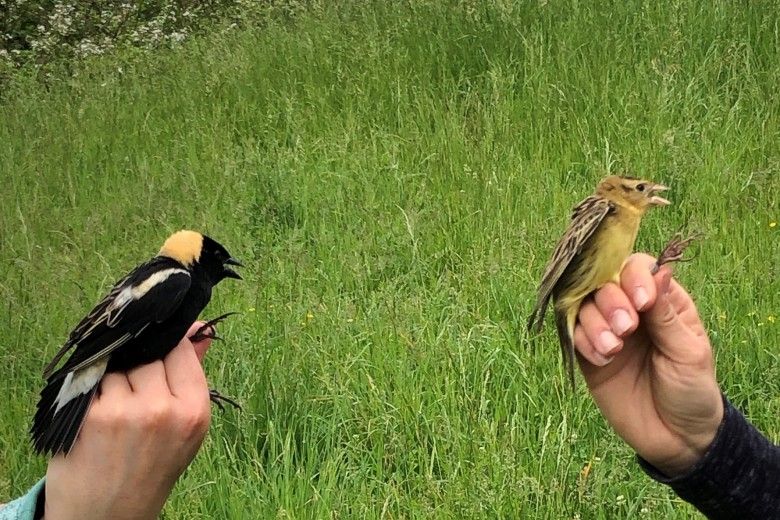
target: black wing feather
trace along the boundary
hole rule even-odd
[[[105,356],[131,339],[139,335],[151,323],[163,321],[178,308],[191,285],[191,275],[178,263],[168,258],[157,257],[141,265],[115,285],[109,293],[74,329],[65,343],[44,370],[44,377],[48,378],[52,376],[56,365],[66,352],[75,347],[72,355],[62,367],[55,372],[62,374],[84,367]],[[178,269],[165,279],[153,285],[139,299],[127,298],[128,288],[138,287],[157,273],[167,269]]]
[[[79,340],[93,324],[101,319],[100,317],[106,314],[106,309],[122,290],[130,284],[129,280],[133,279],[137,273],[147,266],[147,264],[143,264],[116,283],[109,293],[99,302],[87,316],[83,318],[71,332],[68,339],[62,346],[44,369],[42,377],[47,378],[53,373],[56,366],[65,354],[74,346],[78,344]]]

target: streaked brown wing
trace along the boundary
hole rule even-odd
[[[601,197],[593,195],[584,200],[574,208],[571,221],[564,235],[555,247],[551,260],[547,264],[538,292],[537,301],[528,323],[528,329],[541,330],[545,314],[553,289],[572,260],[577,255],[610,210],[613,206],[609,201]]]

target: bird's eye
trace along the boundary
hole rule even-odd
[[[645,189],[645,184],[641,183],[637,185],[636,188],[639,192],[643,192]]]

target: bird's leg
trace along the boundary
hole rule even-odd
[[[229,312],[208,321],[197,330],[189,339],[193,342],[201,341],[208,338],[213,340],[222,338],[217,336],[214,330],[214,326],[228,317],[238,313],[234,312]],[[215,389],[209,389],[209,399],[218,406],[220,410],[224,412],[225,408],[223,402],[231,405],[240,410],[243,408],[233,399],[222,395]]]
[[[655,275],[663,264],[674,262],[681,261],[684,252],[692,242],[702,237],[702,233],[697,232],[684,239],[682,233],[678,232],[674,236],[667,244],[658,257],[655,263],[651,269],[651,274]]]
[[[210,320],[203,325],[191,336],[189,338],[191,342],[198,342],[207,339],[218,340],[223,339],[216,335],[215,328],[214,330],[215,325],[232,315],[239,314],[236,312],[229,312]],[[212,328],[211,332],[208,331]]]
[[[217,405],[223,413],[225,409],[223,402],[225,402],[242,411],[242,408],[236,401],[231,398],[221,395],[217,390],[213,389],[209,389],[209,396],[210,400]]]

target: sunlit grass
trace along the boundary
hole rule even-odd
[[[323,8],[290,20],[196,40],[175,51],[151,56],[121,55],[86,64],[76,76],[44,85],[20,78],[0,106],[0,165],[5,189],[0,192],[0,393],[0,498],[18,495],[44,473],[45,462],[32,454],[26,434],[44,366],[73,325],[120,275],[158,250],[167,233],[183,226],[207,231],[246,263],[244,284],[221,284],[207,313],[243,312],[221,328],[226,339],[210,352],[206,367],[213,386],[243,402],[244,412],[216,414],[205,448],[179,484],[165,512],[168,518],[691,518],[697,515],[666,489],[645,477],[627,449],[606,427],[582,386],[573,396],[566,385],[552,328],[533,344],[523,327],[544,262],[574,203],[585,197],[605,171],[628,170],[671,186],[672,205],[647,217],[637,247],[655,252],[679,228],[703,230],[707,238],[693,248],[697,259],[677,268],[679,279],[694,292],[716,348],[722,389],[775,442],[780,438],[780,226],[780,124],[776,88],[780,81],[776,10],[725,3],[617,3],[605,9],[595,2],[413,4]]]

